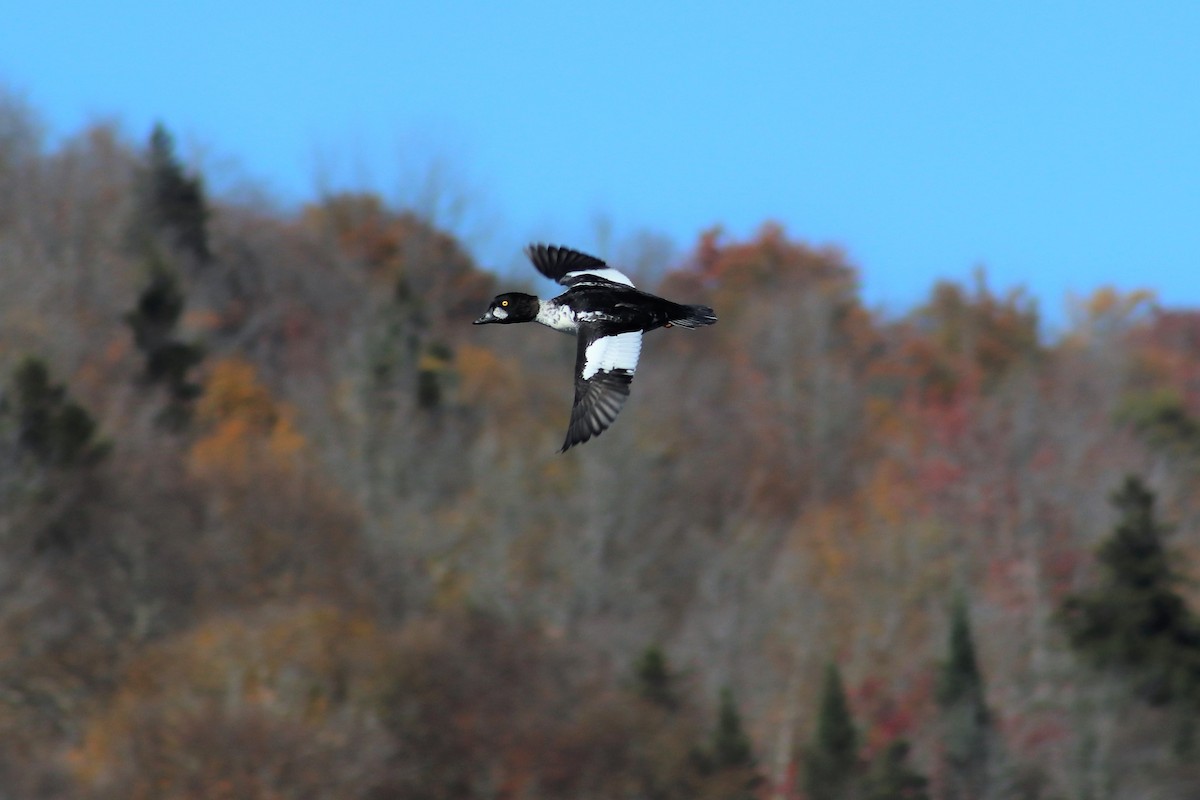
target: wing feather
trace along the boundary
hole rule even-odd
[[[586,280],[591,276],[607,281],[632,287],[632,281],[620,271],[606,265],[604,261],[589,255],[568,248],[535,244],[526,248],[526,254],[539,272],[546,277],[568,287],[573,286]]]
[[[585,442],[606,430],[615,420],[629,395],[640,352],[642,334],[639,330],[611,335],[599,335],[594,326],[583,325],[579,330],[576,367],[576,390],[568,431],[561,451]]]

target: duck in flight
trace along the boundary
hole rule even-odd
[[[708,306],[678,304],[636,289],[629,277],[605,264],[602,260],[568,248],[538,244],[527,247],[525,252],[540,273],[566,287],[567,291],[549,300],[515,292],[497,295],[485,313],[473,324],[536,322],[577,337],[574,402],[566,437],[560,452],[597,436],[612,424],[629,395],[631,382],[639,359],[643,333],[661,327],[695,328],[714,324],[718,319]]]

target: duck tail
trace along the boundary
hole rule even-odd
[[[713,309],[707,306],[699,305],[684,305],[680,304],[667,324],[691,329],[714,324],[718,321]]]

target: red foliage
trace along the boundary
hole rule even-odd
[[[898,686],[894,679],[877,675],[870,675],[849,691],[849,699],[863,730],[862,757],[869,761],[889,744],[899,738],[911,738],[918,734],[920,727],[928,718],[932,684],[926,674],[922,674]]]

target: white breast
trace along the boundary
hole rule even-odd
[[[578,329],[578,325],[571,308],[550,301],[542,300],[535,321],[553,329],[566,333],[575,333]]]

